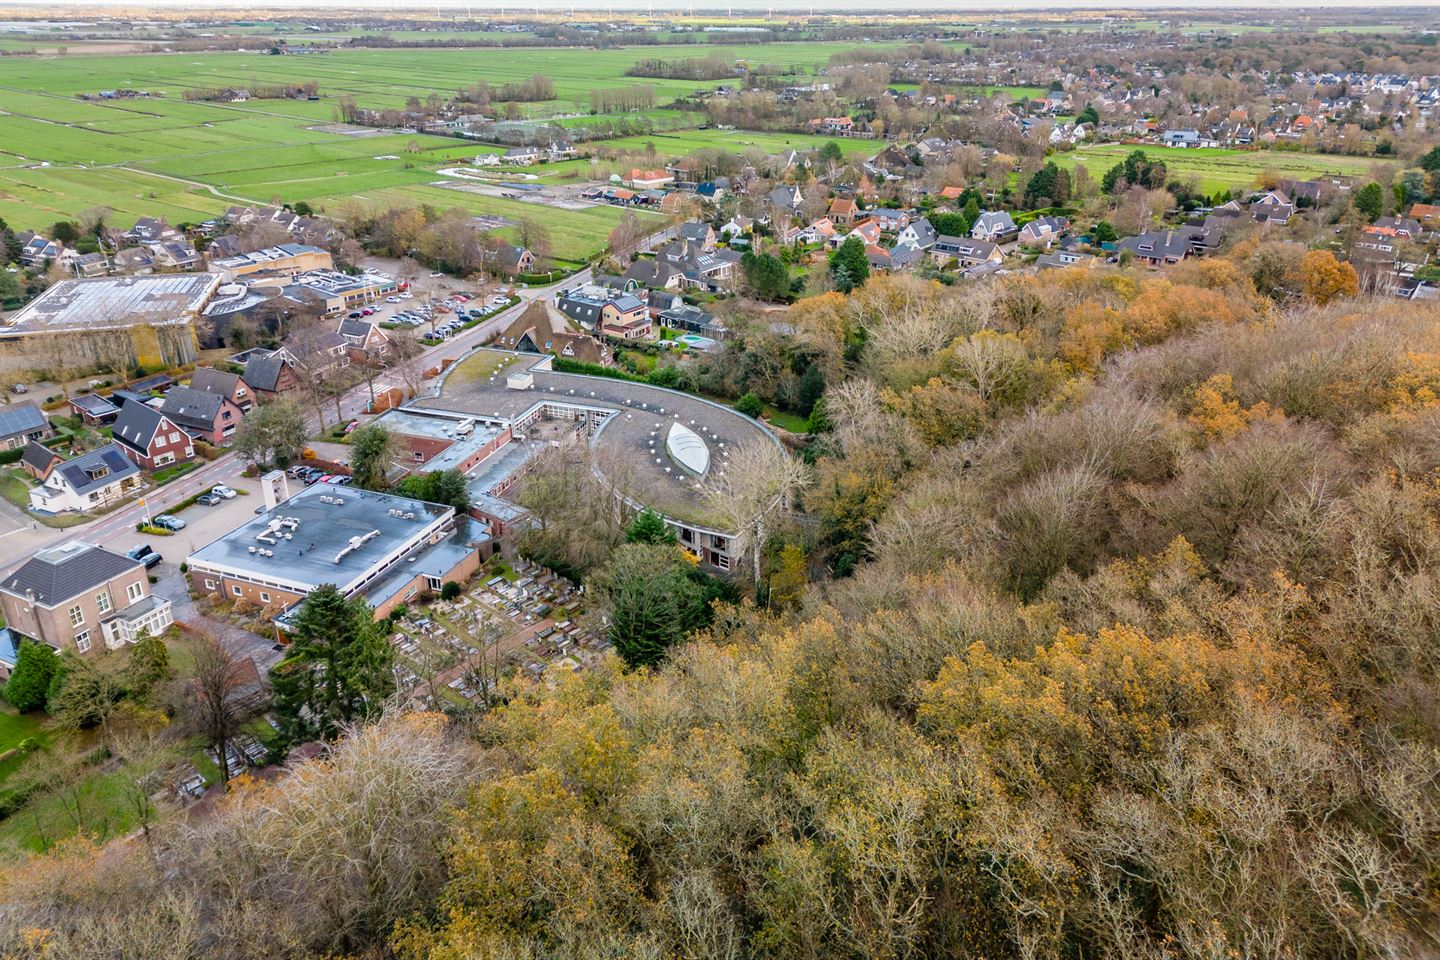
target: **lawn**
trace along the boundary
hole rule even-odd
[[[786,431],[797,434],[809,434],[809,423],[808,418],[767,406],[762,414],[764,420]]]
[[[1373,170],[1393,165],[1393,161],[1374,158],[1345,156],[1270,149],[1244,150],[1217,148],[1178,149],[1155,146],[1108,144],[1078,148],[1073,151],[1057,153],[1052,157],[1060,166],[1071,169],[1082,162],[1097,181],[1111,167],[1120,162],[1131,152],[1138,149],[1165,162],[1171,178],[1198,178],[1204,191],[1210,194],[1221,188],[1254,186],[1256,177],[1263,172],[1273,172],[1283,177],[1310,179],[1326,175],[1340,175],[1363,178]]]
[[[21,785],[22,779],[6,780],[24,767],[26,781],[52,763],[60,767],[87,758],[73,769],[73,789],[35,794],[13,815],[0,819],[0,863],[12,862],[82,830],[102,840],[126,835],[139,826],[139,816],[130,786],[150,768],[103,757],[95,752],[101,743],[97,731],[57,732],[44,712],[18,715],[7,704],[0,704],[0,754],[32,736],[38,739],[42,748],[26,757],[14,756],[0,763],[0,789]],[[187,759],[213,784],[219,775],[196,738],[177,735],[166,742],[168,750],[150,761],[164,771]],[[166,642],[171,651],[171,663],[181,680],[190,675],[194,662],[193,655],[173,631]],[[77,799],[79,808],[78,823],[75,811]]]
[[[21,714],[7,703],[0,702],[0,755],[15,748],[26,739],[42,735],[45,731],[45,716],[39,713]],[[0,771],[0,780],[5,774]]]

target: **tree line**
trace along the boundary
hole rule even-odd
[[[317,96],[319,88],[317,81],[306,81],[297,83],[273,84],[250,84],[243,87],[224,87],[190,88],[182,90],[181,95],[184,100],[202,102],[227,102],[234,99],[239,91],[243,90],[251,97],[257,99],[301,99]]]
[[[721,79],[736,76],[736,64],[734,58],[718,51],[702,57],[680,58],[644,58],[625,70],[625,76],[646,77],[697,81]]]

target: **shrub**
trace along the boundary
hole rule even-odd
[[[47,693],[59,665],[59,659],[49,647],[28,641],[22,641],[18,650],[15,668],[4,687],[4,698],[21,713],[43,708],[47,700]]]
[[[764,404],[762,400],[752,392],[748,392],[736,402],[734,406],[737,411],[753,419],[757,419],[763,414]]]
[[[462,591],[460,584],[454,581],[446,581],[443,585],[440,594],[441,599],[447,601],[453,600],[461,595]]]

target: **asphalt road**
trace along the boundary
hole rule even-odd
[[[143,519],[217,484],[256,489],[241,479],[245,464],[235,453],[226,453],[199,469],[163,487],[148,490],[143,498],[83,525],[62,529],[43,527],[28,529],[10,513],[0,512],[0,579],[41,549],[65,541],[78,539],[124,553],[140,539],[134,528]],[[457,359],[494,337],[536,299],[552,297],[557,291],[583,284],[593,276],[589,267],[553,285],[519,289],[520,302],[437,346],[426,349],[418,362],[427,368],[448,357]],[[362,382],[341,397],[341,420],[362,415],[371,398],[370,385]],[[377,394],[393,387],[405,388],[402,379],[383,373],[375,379],[374,389]],[[641,249],[649,249],[678,235],[678,227],[669,227],[649,237]],[[176,544],[155,546],[167,556],[163,568],[184,559]],[[249,500],[251,509],[259,503],[257,494],[240,499]],[[309,428],[314,432],[320,428],[317,420],[310,416]],[[326,404],[327,417],[336,410],[333,404]]]

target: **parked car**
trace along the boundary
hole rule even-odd
[[[155,517],[153,521],[153,525],[171,531],[178,531],[184,529],[186,525],[185,521],[173,515],[166,514]]]
[[[210,492],[212,494],[226,500],[233,499],[237,496],[236,491],[224,484],[220,484],[213,487]]]
[[[403,292],[398,296],[402,300],[409,300],[413,299],[413,294],[407,292]]]
[[[388,296],[384,302],[392,304],[397,304],[401,302],[401,298],[398,296]]]
[[[314,468],[301,464],[297,464],[291,466],[287,471],[288,476],[292,478],[299,479]]]
[[[126,554],[130,559],[142,561],[147,571],[162,562],[162,556],[147,544],[140,544],[131,548]]]
[[[442,272],[433,272],[428,275],[432,279],[443,279],[446,275]]]
[[[354,311],[347,315],[347,319],[351,319],[353,320],[362,318],[362,314],[358,311]]]
[[[16,383],[11,388],[13,393],[18,394],[24,394],[29,392],[29,388],[23,383]]]
[[[341,475],[336,477],[332,482],[336,485],[346,486],[354,484],[353,477]]]
[[[216,506],[223,502],[222,498],[212,493],[206,493],[197,498],[196,503],[203,506]]]

